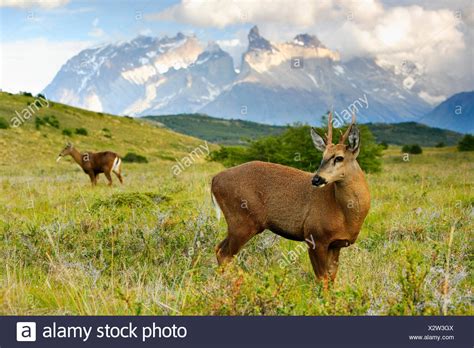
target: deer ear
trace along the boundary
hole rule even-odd
[[[313,143],[317,150],[324,152],[326,147],[326,144],[324,140],[314,129],[315,128],[311,128],[311,135]]]
[[[357,156],[359,154],[360,146],[360,132],[356,125],[352,125],[348,137],[348,149],[352,152]]]

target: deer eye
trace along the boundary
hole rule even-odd
[[[342,162],[344,159],[345,158],[341,156],[337,156],[334,161],[335,163]]]

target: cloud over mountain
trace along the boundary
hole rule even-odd
[[[262,33],[272,41],[288,40],[301,32],[316,32],[323,42],[330,43],[331,48],[339,50],[343,60],[348,60],[355,56],[367,56],[376,58],[385,65],[400,69],[406,61],[412,62],[431,75],[441,87],[438,97],[442,98],[459,91],[469,89],[473,87],[471,62],[473,58],[472,53],[467,44],[472,37],[472,29],[469,24],[473,16],[473,6],[469,0],[457,1],[455,10],[449,9],[437,2],[436,6],[423,5],[387,6],[378,0],[301,1],[291,2],[281,0],[273,1],[214,1],[184,0],[179,3],[147,17],[152,20],[165,20],[205,27],[227,28],[234,25],[258,23]],[[452,69],[453,64],[457,69]]]

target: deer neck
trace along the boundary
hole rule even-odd
[[[76,163],[82,167],[83,165],[82,155],[79,151],[74,148],[73,148],[70,153],[71,157],[75,160]]]
[[[343,181],[337,182],[335,185],[335,199],[344,215],[346,225],[348,230],[354,233],[358,233],[367,214],[370,207],[370,195],[367,182],[366,182],[364,174],[358,164],[354,163],[356,167],[352,168],[351,175],[346,177]]]

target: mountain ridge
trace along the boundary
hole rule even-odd
[[[235,72],[233,58],[215,42],[204,47],[194,35],[177,34],[173,37],[156,38],[140,36],[130,41],[88,49],[81,52],[66,63],[43,92],[49,99],[92,110],[124,115],[140,116],[152,114],[203,113],[225,118],[245,118],[252,121],[279,124],[295,122],[309,122],[323,114],[330,108],[342,112],[363,96],[369,97],[367,109],[356,109],[359,119],[364,122],[399,122],[417,120],[432,109],[416,92],[412,91],[413,83],[407,84],[405,76],[398,75],[378,65],[375,59],[356,57],[348,61],[342,61],[339,52],[327,48],[314,34],[298,34],[289,42],[272,42],[261,36],[258,27],[254,25],[248,35],[248,48],[243,54],[239,71]]]

